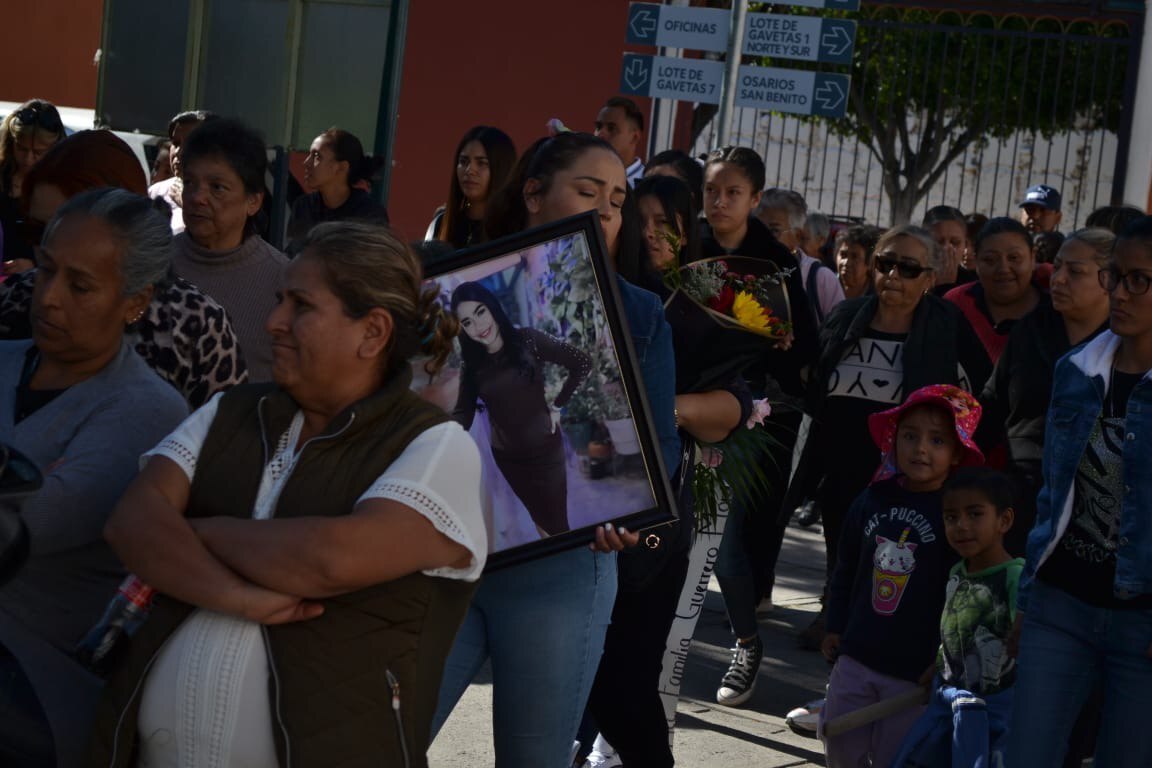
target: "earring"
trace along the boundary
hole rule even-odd
[[[134,324],[140,321],[144,314],[144,310],[140,310],[128,323],[130,325]]]

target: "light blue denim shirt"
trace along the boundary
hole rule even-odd
[[[1109,388],[1120,338],[1107,330],[1091,342],[1068,353],[1056,365],[1051,405],[1046,423],[1043,457],[1043,486],[1037,501],[1037,520],[1027,540],[1027,563],[1021,578],[1017,602],[1019,610],[1026,611],[1031,582],[1063,536],[1072,517],[1074,478]],[[1152,434],[1152,371],[1140,380],[1128,400],[1123,451],[1123,476],[1124,488],[1114,590],[1118,598],[1152,593]]]

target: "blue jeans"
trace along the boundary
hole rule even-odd
[[[1038,580],[1034,581],[1023,626],[1007,764],[1015,768],[1044,768],[1061,765],[1068,738],[1085,701],[1098,681],[1103,687],[1104,698],[1095,758],[1095,768],[1146,768],[1152,764],[1152,732],[1147,715],[1152,709],[1152,659],[1147,655],[1152,641],[1152,610],[1111,610],[1092,606]]]
[[[493,679],[493,725],[496,767],[538,766],[542,768],[565,768],[601,657],[617,589],[616,554],[594,553],[582,547],[485,574],[447,660],[433,727],[435,736],[486,659],[491,658]]]

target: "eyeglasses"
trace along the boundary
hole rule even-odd
[[[27,107],[16,112],[15,117],[23,126],[36,126],[49,132],[58,133],[64,129],[60,116],[55,108]]]
[[[1111,294],[1121,283],[1130,295],[1142,295],[1148,293],[1152,277],[1146,272],[1138,270],[1122,273],[1113,266],[1099,271],[1099,281],[1102,288]]]
[[[932,271],[933,267],[922,265],[914,262],[902,261],[893,253],[877,254],[874,260],[875,269],[884,275],[896,269],[900,277],[907,279],[918,279],[925,271]]]

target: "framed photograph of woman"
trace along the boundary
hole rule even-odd
[[[434,378],[423,371],[420,360],[413,363],[413,388],[451,414],[475,438],[484,463],[485,509],[489,540],[488,568],[497,568],[592,541],[595,527],[609,522],[636,530],[676,519],[674,504],[624,320],[614,272],[607,260],[596,214],[590,212],[456,253],[426,270],[426,279],[437,284],[441,301],[461,323],[454,355]]]

